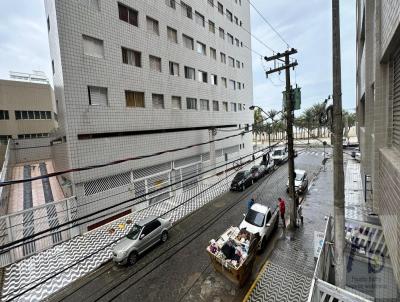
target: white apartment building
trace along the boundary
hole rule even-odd
[[[67,0],[45,0],[45,4],[59,126],[56,136],[52,143],[52,152],[56,170],[61,170],[99,164],[204,142],[212,138],[221,138],[238,132],[225,130],[242,129],[253,122],[253,113],[248,109],[253,102],[250,24],[250,9],[248,1],[240,0]],[[151,191],[204,170],[210,163],[210,144],[194,148],[77,173],[66,174],[60,179],[65,191],[77,197],[78,205],[77,215],[81,216],[148,192],[141,207],[177,193],[167,189],[161,196],[152,195]],[[235,157],[252,152],[251,133],[215,143],[217,163],[228,161]],[[124,204],[117,213],[115,209],[81,227],[82,232],[119,215],[135,209]],[[184,181],[177,189],[185,190],[186,185]],[[216,136],[210,135],[212,127],[217,130]]]
[[[395,277],[400,285],[400,254],[399,250],[400,228],[400,75],[400,1],[394,0],[376,0],[368,1],[357,1],[357,114],[360,146],[362,157],[362,172],[366,177],[363,185],[368,198],[372,198],[374,212],[378,214],[383,228]]]

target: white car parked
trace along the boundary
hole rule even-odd
[[[274,162],[277,165],[286,162],[288,159],[288,153],[287,148],[286,146],[276,147],[272,154],[271,158]]]
[[[258,203],[254,203],[248,211],[240,225],[240,229],[245,229],[249,232],[253,234],[259,234],[260,236],[259,247],[258,245],[259,250],[265,249],[267,241],[271,234],[273,230],[277,227],[278,221],[278,213],[277,209],[273,214],[270,208],[264,205]]]

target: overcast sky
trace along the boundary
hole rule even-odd
[[[298,50],[297,58],[299,65],[291,75],[293,83],[297,82],[302,89],[302,108],[306,108],[317,102],[322,100],[332,93],[331,0],[253,0],[254,4],[290,45]],[[43,70],[49,77],[51,73],[50,57],[43,0],[0,0],[0,78],[8,78],[9,71],[31,72],[33,70]],[[343,103],[343,108],[355,108],[355,102],[355,0],[341,0],[342,81]],[[262,106],[266,110],[273,108],[278,109],[282,106],[282,91],[284,87],[284,74],[272,76],[266,80],[264,69],[270,66],[262,61],[260,56],[253,53],[254,104]],[[287,47],[255,11],[251,8],[252,26],[252,34],[277,51],[284,51]],[[252,48],[257,52],[264,55],[271,55],[270,51],[264,46],[253,39]]]

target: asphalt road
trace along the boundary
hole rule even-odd
[[[50,297],[51,301],[164,301],[241,301],[263,264],[267,259],[271,252],[277,239],[282,236],[280,227],[269,242],[266,251],[257,256],[252,276],[247,283],[239,289],[223,277],[214,271],[205,249],[210,239],[216,238],[232,225],[239,225],[247,208],[247,202],[251,196],[255,196],[256,201],[274,208],[277,204],[277,198],[282,196],[286,197],[287,163],[243,192],[228,192],[176,223],[170,231],[170,238],[166,243],[157,245],[140,258],[134,267],[116,266],[111,260],[92,273],[82,278]],[[296,168],[307,170],[310,180],[319,168],[323,158],[321,149],[312,149],[300,154],[295,161]]]

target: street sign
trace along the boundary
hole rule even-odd
[[[323,247],[323,243],[325,235],[325,233],[323,232],[314,231],[314,257],[317,258],[318,258],[321,251]]]

